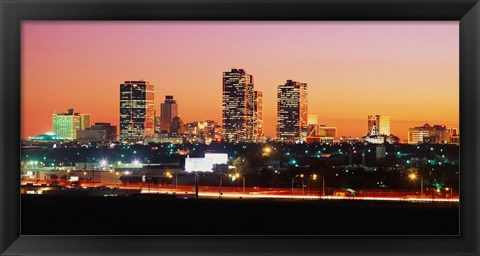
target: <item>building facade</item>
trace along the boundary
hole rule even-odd
[[[154,85],[144,81],[126,81],[122,84],[120,84],[120,139],[126,141],[142,141],[144,138],[154,136],[155,117],[154,94]]]
[[[289,80],[283,85],[279,85],[277,91],[277,140],[283,142],[287,142],[306,141],[308,129],[308,95],[307,84]]]
[[[54,113],[52,117],[52,122],[53,132],[58,136],[63,137],[69,140],[75,140],[77,137],[77,130],[84,130],[90,127],[90,118],[91,118],[90,114],[74,113],[73,109],[68,109],[68,113]]]
[[[245,72],[245,69],[231,69],[231,71],[223,72],[222,91],[222,134],[223,140],[231,142],[242,141],[247,141],[253,139],[254,115],[254,85],[253,76]]]
[[[176,101],[173,96],[169,95],[168,94],[165,98],[164,103],[161,103],[160,110],[161,108],[161,115],[160,130],[163,132],[172,132],[171,129],[173,119],[177,116],[178,116],[178,106]]]
[[[187,141],[192,142],[199,142],[209,144],[213,141],[220,141],[222,138],[222,129],[221,125],[216,122],[212,120],[208,120],[204,121],[198,121],[186,123],[184,126],[184,133]]]
[[[409,128],[408,133],[408,143],[411,144],[426,143],[437,144],[452,143],[451,136],[451,129],[450,129],[443,125],[437,125],[431,126],[427,123],[420,127]]]
[[[77,131],[77,139],[83,141],[116,141],[117,137],[117,127],[113,126],[109,123],[99,123],[97,122],[89,128],[88,128],[84,130]]]
[[[307,123],[308,127],[307,137],[314,137],[318,136],[318,116],[316,115],[308,115],[308,119]]]
[[[390,117],[386,115],[371,115],[369,116],[368,117],[368,131],[367,136],[373,136],[384,135],[388,136],[391,134],[390,131]]]
[[[261,91],[255,90],[254,93],[253,115],[253,136],[255,140],[259,140],[263,139],[264,135],[263,126],[263,92]]]

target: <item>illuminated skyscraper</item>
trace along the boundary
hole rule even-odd
[[[283,85],[279,85],[277,91],[277,140],[284,142],[288,142],[305,141],[307,136],[308,126],[308,95],[307,84],[289,80]]]
[[[142,140],[146,137],[150,137],[154,135],[155,116],[154,97],[154,85],[144,81],[126,81],[122,84],[120,84],[120,139],[122,140],[137,141]]]
[[[231,71],[223,72],[223,81],[222,86],[223,90],[222,105],[222,136],[225,141],[243,141],[253,139],[254,91],[253,76],[245,72],[244,69],[231,69]]]
[[[370,115],[372,116],[368,116],[368,136],[372,136],[383,135],[389,136],[390,134],[390,117],[386,115]]]
[[[263,93],[264,92],[255,90],[254,93],[253,115],[253,137],[256,139],[260,139],[264,137],[263,128]]]
[[[68,113],[53,113],[52,120],[53,132],[58,136],[73,140],[77,138],[76,134],[77,130],[84,130],[90,127],[90,114],[74,113],[73,109],[68,109]]]
[[[165,96],[165,100],[164,103],[161,103],[161,131],[171,132],[171,127],[173,118],[175,118],[178,114],[178,106],[176,102],[177,101],[173,99],[173,96]]]

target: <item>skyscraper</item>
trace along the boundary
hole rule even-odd
[[[390,117],[386,115],[371,115],[369,116],[368,117],[368,136],[372,136],[383,135],[389,136],[390,134]]]
[[[254,91],[253,76],[245,72],[244,69],[231,69],[231,71],[223,72],[223,81],[222,86],[223,90],[222,105],[222,136],[225,141],[243,141],[252,139],[253,135],[253,125]]]
[[[308,128],[308,93],[307,84],[289,80],[283,85],[279,85],[277,91],[277,140],[284,142],[295,142],[299,140],[304,141],[306,140]]]
[[[173,118],[175,118],[178,114],[178,106],[176,102],[176,100],[174,100],[173,96],[169,95],[168,95],[164,97],[166,98],[165,99],[164,103],[161,103],[161,131],[170,132],[171,132],[171,127]]]
[[[122,84],[120,84],[120,140],[138,141],[142,140],[146,137],[150,137],[154,135],[155,114],[154,99],[154,85],[144,81],[126,81]]]
[[[84,130],[90,127],[90,114],[74,113],[72,108],[66,113],[54,113],[52,117],[52,124],[54,133],[58,136],[65,137],[65,138],[73,140],[77,138],[76,134],[77,130]]]
[[[253,137],[258,140],[264,137],[263,128],[263,92],[261,91],[255,90],[254,93],[253,115]]]

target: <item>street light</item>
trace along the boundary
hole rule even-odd
[[[409,177],[412,181],[415,181],[417,177],[417,175],[416,173],[411,173],[410,172]],[[419,175],[418,176],[420,176],[421,186],[421,197],[423,197],[423,176]]]
[[[68,184],[69,178],[70,170],[67,170],[67,180],[66,184]]]
[[[322,191],[321,195],[324,196],[325,194],[325,178],[322,176],[315,174],[312,175],[314,181],[315,180],[317,179],[317,176],[321,178],[322,178]]]
[[[173,178],[172,174],[168,171],[167,173],[166,171],[166,177],[169,178]],[[165,187],[166,185],[166,180],[165,182]]]
[[[118,177],[117,180],[117,187],[120,188],[120,178]],[[119,172],[114,173],[117,175],[115,176],[120,176],[119,175]]]
[[[267,146],[267,148],[266,146],[263,150],[263,153],[264,151],[263,156],[267,156],[271,153],[272,149],[271,148]]]
[[[245,193],[245,178],[244,176],[240,176],[240,174],[238,173],[234,173],[236,174],[230,174],[227,176],[231,177],[232,181],[241,177],[242,178],[243,186],[243,193]]]
[[[446,191],[450,191],[450,198],[454,197],[453,196],[453,187],[450,188],[448,187],[445,188]]]
[[[304,187],[304,178],[303,180],[304,176],[302,173],[300,176],[302,179],[302,194],[305,194]]]
[[[302,179],[302,191],[304,195],[304,181],[303,177],[304,179],[304,174],[299,174],[301,175],[297,175],[293,177],[292,177],[291,181],[292,185],[291,191],[292,189],[292,193],[293,195],[294,187],[294,178],[300,176]]]

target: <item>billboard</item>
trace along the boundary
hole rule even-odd
[[[193,158],[187,157],[185,160],[185,171],[188,172],[213,172],[213,162],[211,158]]]
[[[224,153],[205,153],[205,157],[206,159],[210,159],[212,160],[212,164],[227,164],[228,160],[228,154]]]

